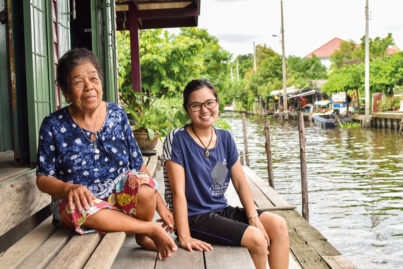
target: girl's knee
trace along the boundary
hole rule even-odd
[[[286,222],[284,218],[278,215],[269,213],[265,212],[261,214],[261,219],[269,235],[269,237],[288,237],[288,227]]]
[[[257,249],[264,251],[266,250],[267,244],[266,239],[264,235],[260,230],[255,227],[251,226],[249,226],[245,231],[241,241],[241,245],[246,247],[250,250]]]

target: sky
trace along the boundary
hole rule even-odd
[[[365,0],[283,0],[285,47],[286,56],[293,55],[303,57],[335,37],[360,43],[361,37],[365,35]],[[197,27],[207,29],[210,34],[217,37],[221,46],[234,55],[253,53],[253,41],[257,45],[265,44],[281,54],[281,39],[272,35],[280,36],[281,26],[280,0],[201,0],[200,16]],[[398,47],[403,51],[403,0],[369,0],[370,19],[369,24],[369,37],[374,38],[378,36],[384,38],[390,32]]]

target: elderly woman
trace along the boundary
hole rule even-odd
[[[139,244],[146,249],[158,251],[159,259],[165,259],[176,251],[176,245],[163,228],[171,232],[174,224],[172,215],[165,205],[156,189],[156,185],[143,163],[141,154],[132,133],[126,113],[119,105],[102,101],[102,74],[98,60],[92,52],[86,49],[71,49],[60,59],[57,69],[57,81],[70,105],[48,115],[42,122],[38,150],[37,185],[40,190],[52,196],[55,209],[54,215],[63,225],[73,228],[80,234],[96,231],[102,232],[121,231],[134,233]],[[163,223],[163,227],[151,221],[157,209]]]
[[[165,165],[167,178],[165,179],[166,187],[165,196],[171,209],[173,208],[179,241],[181,246],[189,251],[193,249],[207,251],[212,250],[212,244],[239,246],[246,246],[257,269],[266,268],[267,259],[271,268],[288,268],[289,246],[288,232],[286,222],[278,215],[267,212],[262,212],[256,209],[251,192],[242,169],[234,139],[228,131],[215,128],[213,125],[218,117],[218,108],[219,100],[214,86],[206,80],[193,80],[186,85],[183,94],[183,106],[190,119],[191,123],[170,132],[164,142],[164,151]],[[224,194],[231,180],[244,208],[229,206]]]

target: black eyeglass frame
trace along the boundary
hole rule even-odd
[[[217,106],[219,102],[220,101],[216,98],[214,99],[209,99],[202,103],[198,102],[194,102],[190,104],[187,105],[186,107],[187,107],[193,112],[197,112],[201,110],[202,108],[202,106],[204,106],[208,109],[212,109],[216,107],[217,107]],[[214,106],[210,107],[209,108],[206,104],[211,101],[215,101],[216,102]],[[196,105],[197,103],[200,107],[197,109],[196,110],[192,109],[191,105]]]

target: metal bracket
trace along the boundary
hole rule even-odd
[[[8,17],[7,10],[5,7],[3,11],[0,11],[0,21],[2,24],[6,24],[8,20]]]

